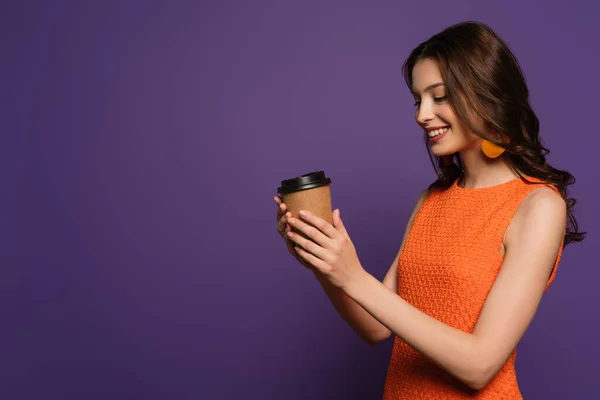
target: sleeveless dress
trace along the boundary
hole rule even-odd
[[[502,265],[503,259],[500,250],[505,231],[522,201],[529,193],[544,184],[559,193],[555,187],[530,177],[525,177],[534,184],[527,183],[518,178],[502,184],[486,188],[465,189],[458,186],[458,178],[448,189],[432,189],[416,214],[398,262],[398,294],[413,306],[448,325],[466,332],[472,332],[488,294]],[[522,399],[518,386],[514,364],[516,356],[515,348],[502,368],[489,384],[479,391],[475,391],[436,365],[395,335],[393,348],[384,389],[384,400],[409,399],[413,400],[430,399]],[[546,286],[546,291],[554,279],[564,244],[564,237],[552,272]]]

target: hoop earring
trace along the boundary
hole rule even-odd
[[[488,157],[493,159],[498,157],[504,153],[506,149],[491,142],[485,139],[484,139],[481,144],[481,148],[483,153]],[[504,141],[509,143],[509,140]]]

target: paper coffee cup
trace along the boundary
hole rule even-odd
[[[326,177],[324,171],[317,171],[282,181],[278,191],[287,207],[287,211],[291,213],[293,217],[307,222],[299,217],[299,211],[306,210],[319,217],[331,224],[333,224],[332,206],[330,189],[331,179]]]

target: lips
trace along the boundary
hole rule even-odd
[[[438,129],[430,131],[427,132],[429,139],[430,142],[432,143],[436,142],[440,140],[450,131],[450,127],[445,127],[447,128]]]
[[[449,127],[447,125],[446,127],[442,127],[431,129],[427,129],[427,133],[429,138],[432,138],[445,133],[449,130]]]

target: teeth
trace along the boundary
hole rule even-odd
[[[447,132],[449,128],[447,127],[443,128],[430,131],[428,131],[428,135],[431,139],[432,138],[443,133]]]

